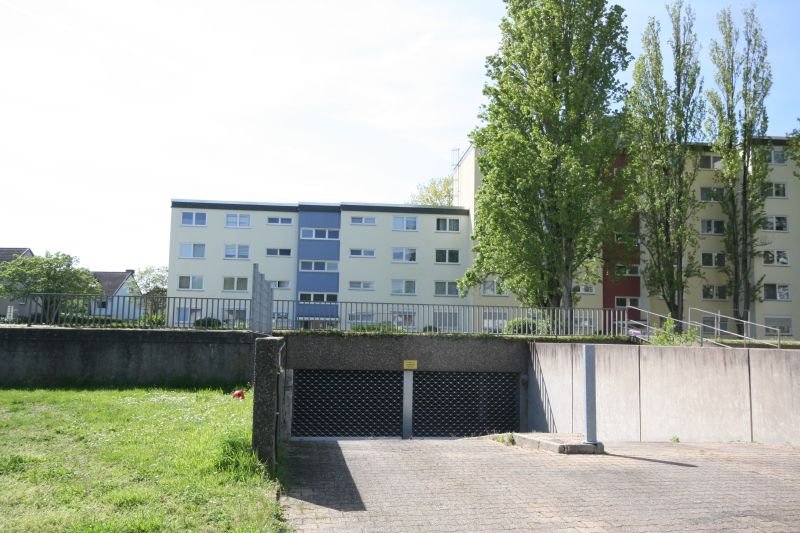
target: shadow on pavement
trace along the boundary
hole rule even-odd
[[[337,441],[333,440],[304,440],[302,441],[289,441],[286,459],[287,475],[286,483],[288,496],[297,500],[342,511],[362,511],[366,509],[345,460]]]
[[[640,457],[625,455],[616,454],[605,452],[604,455],[621,458],[662,464],[676,466],[686,467],[697,468],[697,465],[692,464],[669,461]]]

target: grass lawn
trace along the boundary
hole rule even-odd
[[[123,390],[0,390],[0,531],[89,531],[93,532],[206,531],[285,531],[276,499],[277,483],[267,478],[250,450],[250,430],[252,422],[252,397],[239,402],[221,391],[204,390],[198,391],[151,389]]]

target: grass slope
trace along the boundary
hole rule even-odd
[[[0,531],[150,532],[155,531],[285,531],[275,499],[277,484],[264,476],[264,471],[250,450],[250,429],[252,421],[252,400],[236,401],[219,391],[181,391],[156,389],[79,391],[51,390],[0,390]]]

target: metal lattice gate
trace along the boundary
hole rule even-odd
[[[390,437],[403,435],[404,372],[395,371],[299,370],[294,370],[291,432],[294,437]],[[406,436],[431,437],[454,436],[471,436],[515,431],[519,431],[519,375],[515,373],[469,372],[437,372],[415,371],[412,378],[413,386],[406,389],[406,405],[411,415],[406,421]]]
[[[519,409],[518,374],[510,373],[466,372],[414,372],[413,417],[413,427],[412,432],[414,436],[472,436],[515,431],[519,431]]]
[[[291,432],[293,436],[312,437],[377,437],[400,436],[402,432],[402,412],[403,372],[397,371],[295,370],[293,374],[293,399]]]

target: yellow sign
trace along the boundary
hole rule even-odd
[[[417,368],[417,360],[412,360],[408,359],[403,361],[403,369],[406,370],[416,370]]]

